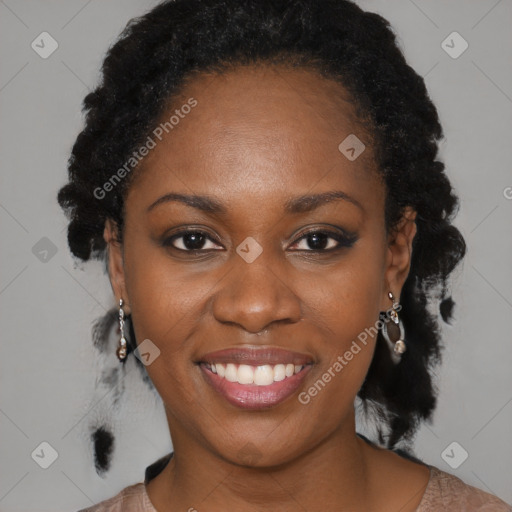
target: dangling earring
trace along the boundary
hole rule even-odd
[[[121,335],[116,353],[118,358],[121,362],[125,360],[127,356],[127,343],[124,334],[124,319],[125,315],[122,307],[123,305],[123,301],[124,300],[120,299],[119,304],[119,323],[120,335]]]
[[[401,319],[399,319],[397,311],[398,311],[399,303],[395,302],[395,298],[391,292],[388,292],[388,296],[392,302],[392,308],[389,312],[389,316],[391,320],[399,328],[399,338],[394,343],[390,340],[388,332],[388,320],[384,320],[382,327],[382,334],[390,350],[392,360],[396,365],[400,362],[402,354],[406,351],[406,347],[404,339],[404,327]]]

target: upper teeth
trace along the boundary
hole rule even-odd
[[[217,374],[230,382],[236,382],[243,384],[269,385],[273,382],[281,381],[297,373],[303,369],[303,365],[284,364],[270,365],[252,366],[244,364],[237,365],[230,363],[226,364],[216,363],[208,365],[212,372]]]

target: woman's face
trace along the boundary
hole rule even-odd
[[[352,430],[353,402],[370,365],[375,345],[375,330],[361,334],[375,325],[380,312],[392,306],[387,293],[399,294],[408,271],[415,222],[406,222],[394,238],[387,238],[384,221],[385,188],[375,171],[371,141],[358,122],[350,98],[340,85],[307,70],[263,66],[238,68],[224,74],[199,75],[189,82],[162,122],[176,116],[166,127],[150,134],[156,145],[143,161],[127,194],[123,247],[109,243],[110,275],[117,298],[123,297],[131,314],[138,343],[150,339],[147,371],[164,402],[175,449],[188,442],[232,462],[263,466],[284,463],[317,446],[330,436]],[[107,222],[105,238],[111,240],[113,226]],[[354,136],[367,146],[362,150]]]

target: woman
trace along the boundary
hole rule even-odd
[[[435,291],[441,290],[445,316],[449,316],[448,276],[465,254],[464,238],[451,223],[459,203],[436,155],[443,131],[422,79],[406,64],[386,20],[347,1],[179,0],[160,4],[143,17],[132,21],[104,60],[102,84],[85,98],[86,126],[75,143],[69,166],[70,182],[59,191],[59,202],[71,218],[67,236],[72,253],[83,260],[105,257],[119,313],[120,336],[117,354],[122,364],[133,352],[142,363],[164,403],[174,451],[146,469],[146,479],[87,511],[270,510],[353,511],[510,510],[508,504],[394,448],[400,440],[411,439],[421,421],[430,418],[436,403],[429,368],[439,360],[440,342],[437,319],[427,307]],[[356,433],[354,403],[357,397],[381,420],[378,445]]]

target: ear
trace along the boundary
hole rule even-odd
[[[117,224],[112,219],[107,219],[105,223],[104,233],[103,237],[107,245],[107,263],[110,281],[113,292],[116,298],[117,304],[119,304],[119,299],[123,299],[125,306],[123,306],[126,315],[130,314],[130,309],[128,296],[126,291],[124,265],[123,258],[122,245],[119,240]]]
[[[415,221],[417,213],[412,207],[408,206],[405,210],[403,215],[397,226],[388,236],[388,253],[387,264],[385,272],[385,288],[383,292],[382,310],[387,310],[390,306],[390,300],[387,292],[391,291],[397,301],[399,301],[401,290],[408,276],[411,264],[412,254],[412,245],[414,237],[417,231],[417,227]]]

